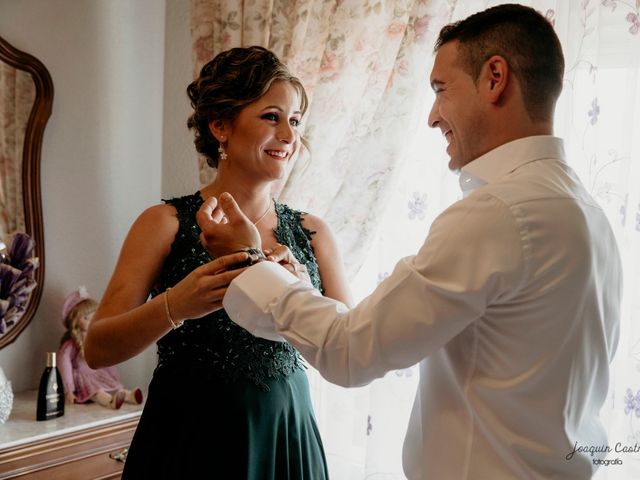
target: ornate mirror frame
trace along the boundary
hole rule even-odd
[[[13,324],[0,338],[0,348],[12,343],[31,321],[39,304],[42,295],[45,269],[44,246],[44,230],[42,210],[40,179],[40,163],[43,134],[47,121],[51,114],[53,99],[53,85],[51,77],[45,66],[36,58],[17,49],[0,36],[0,61],[29,74],[35,83],[35,99],[27,123],[24,140],[22,164],[22,191],[26,233],[35,241],[35,256],[39,257],[39,267],[35,271],[36,286],[30,295],[27,307],[22,317]]]

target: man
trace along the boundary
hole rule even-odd
[[[428,122],[446,136],[451,169],[459,170],[464,198],[447,209],[435,220],[420,252],[399,262],[391,275],[367,298],[351,310],[320,295],[274,262],[262,262],[248,269],[231,283],[223,301],[231,319],[255,334],[269,338],[284,337],[331,382],[346,386],[362,385],[391,371],[420,362],[420,381],[404,445],[403,464],[408,479],[589,478],[597,468],[587,448],[607,445],[607,437],[598,415],[607,393],[610,362],[617,347],[621,293],[621,266],[614,237],[605,215],[565,161],[562,141],[552,136],[554,107],[561,90],[564,64],[560,43],[549,22],[533,9],[517,5],[500,5],[441,29],[430,83],[437,94]],[[215,256],[246,247],[259,248],[249,222],[227,194],[218,208],[215,199],[208,201],[199,214],[204,242]],[[284,262],[289,270],[300,270],[295,262]]]

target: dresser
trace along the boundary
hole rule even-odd
[[[36,421],[36,391],[16,393],[11,415],[5,424],[0,424],[0,479],[14,478],[28,480],[42,479],[57,480],[119,479],[126,456],[126,450],[130,443],[142,410],[142,405],[124,404],[120,410],[113,410],[91,403],[80,405],[65,405],[65,415],[52,420]]]

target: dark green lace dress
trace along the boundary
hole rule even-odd
[[[130,448],[123,475],[126,480],[138,479],[321,480],[328,478],[325,457],[313,413],[306,376],[299,353],[289,344],[256,338],[231,321],[223,309],[197,320],[190,320],[158,341],[158,363],[151,381],[147,401]],[[211,260],[199,241],[200,230],[195,221],[195,215],[203,201],[198,193],[165,201],[176,208],[179,221],[179,229],[152,295],[157,295],[176,284],[194,269]],[[275,232],[276,241],[289,247],[298,260],[306,265],[315,286],[321,288],[317,264],[309,242],[312,233],[301,226],[301,213],[276,202],[278,225]]]

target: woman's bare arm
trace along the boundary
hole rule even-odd
[[[220,307],[227,284],[242,271],[219,272],[232,263],[246,259],[246,254],[238,254],[219,258],[196,269],[169,291],[147,302],[148,296],[156,281],[178,229],[178,223],[174,207],[167,205],[158,205],[143,212],[134,223],[125,240],[113,274],[87,333],[85,341],[85,357],[91,368],[99,368],[119,363],[135,356],[170,331],[172,326],[166,313],[164,300],[166,294],[172,319],[176,322],[193,318],[199,318]]]

